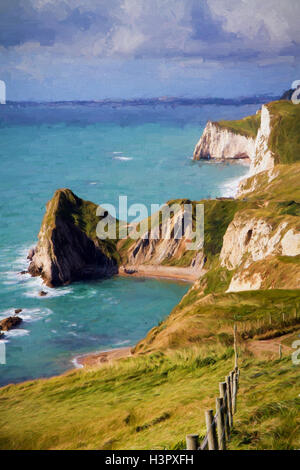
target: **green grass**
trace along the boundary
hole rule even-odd
[[[267,104],[267,106],[271,114],[271,133],[269,142],[269,146],[276,158],[276,163],[289,164],[300,161],[300,106],[296,105],[289,101],[278,101]]]
[[[300,175],[300,162],[288,165],[277,165],[273,171],[274,177],[270,181],[265,171],[246,180],[245,189],[249,190],[255,182],[255,190],[246,195],[247,200],[252,201],[271,201],[286,202],[296,204],[300,204],[300,187],[299,183]]]
[[[56,378],[28,382],[15,386],[8,386],[0,390],[0,449],[173,449],[184,448],[185,436],[189,433],[198,433],[202,438],[205,434],[204,411],[215,406],[215,397],[219,394],[218,385],[233,367],[233,350],[216,344],[214,348],[181,350],[175,353],[160,353],[124,360],[113,366],[105,366],[101,369],[77,371]],[[245,352],[241,364],[240,388],[238,398],[238,411],[234,419],[235,426],[230,449],[250,448],[255,449],[299,448],[300,443],[299,422],[299,368],[293,365],[289,357],[280,361],[258,361]]]
[[[258,114],[250,116],[240,120],[228,121],[219,121],[215,123],[217,125],[222,128],[228,129],[232,132],[237,134],[241,134],[247,137],[255,138],[259,129],[261,121],[261,113],[259,112]]]
[[[273,330],[273,335],[282,330],[280,320],[284,312],[287,318],[294,317],[296,311],[300,317],[300,289],[290,290],[276,289],[238,292],[234,293],[216,292],[206,293],[207,285],[211,287],[217,282],[214,278],[211,284],[206,281],[200,280],[192,287],[161,325],[152,329],[143,340],[136,345],[135,351],[141,353],[151,352],[160,350],[184,348],[202,345],[208,346],[215,343],[216,335],[223,333],[232,333],[232,325],[237,321],[242,329],[251,329],[253,337],[262,333],[261,327],[263,323],[268,323],[270,314],[276,324]],[[226,272],[222,271],[220,276],[224,276],[224,290],[228,281]]]

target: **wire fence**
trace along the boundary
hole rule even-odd
[[[186,446],[187,450],[226,450],[230,438],[231,430],[233,426],[233,417],[236,412],[237,406],[237,398],[239,383],[240,371],[238,367],[237,336],[237,328],[235,324],[234,331],[235,367],[225,379],[225,381],[219,383],[219,388],[220,396],[216,398],[216,410],[215,415],[212,409],[205,411],[206,430],[206,434],[202,442],[199,445],[199,435],[195,434],[190,434],[186,436]]]

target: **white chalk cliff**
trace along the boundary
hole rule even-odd
[[[195,148],[193,159],[195,160],[212,158],[217,160],[232,159],[239,159],[250,158],[250,175],[254,175],[263,171],[272,169],[274,166],[274,158],[273,154],[269,148],[268,143],[271,131],[271,117],[267,106],[263,105],[261,111],[261,124],[255,139],[251,137],[247,137],[220,126],[216,123],[209,121],[206,126],[204,132]]]
[[[252,158],[254,153],[255,141],[253,138],[237,134],[225,128],[221,127],[216,123],[209,121],[206,126],[202,136],[201,137],[195,148],[193,159],[195,160],[204,159],[209,159],[211,158],[220,160],[231,159]]]

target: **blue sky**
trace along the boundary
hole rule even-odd
[[[5,80],[7,87],[7,100],[56,100],[120,98],[166,96],[203,97],[234,97],[258,94],[278,94],[289,87],[293,81],[300,78],[300,0],[0,0],[0,79]]]

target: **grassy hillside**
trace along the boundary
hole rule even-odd
[[[216,122],[215,124],[222,128],[228,129],[232,132],[237,134],[241,134],[247,137],[255,138],[259,129],[261,120],[261,114],[259,111],[257,114],[241,119],[242,120],[224,121],[224,120]]]
[[[269,146],[276,158],[276,163],[289,164],[300,161],[300,105],[295,105],[290,101],[278,101],[269,103],[267,106],[271,114],[271,134],[269,142]]]
[[[204,410],[214,406],[215,397],[218,393],[218,384],[233,367],[232,348],[219,346],[212,348],[194,348],[179,352],[159,353],[132,359],[123,360],[113,366],[105,366],[97,370],[81,370],[48,380],[40,380],[3,388],[0,392],[0,448],[21,449],[169,449],[184,448],[186,433],[195,432],[205,435]],[[281,361],[256,359],[250,351],[244,350],[241,366],[242,370],[235,429],[230,449],[273,449],[300,448],[299,400],[298,394],[300,382],[298,366],[293,366],[289,356]]]

